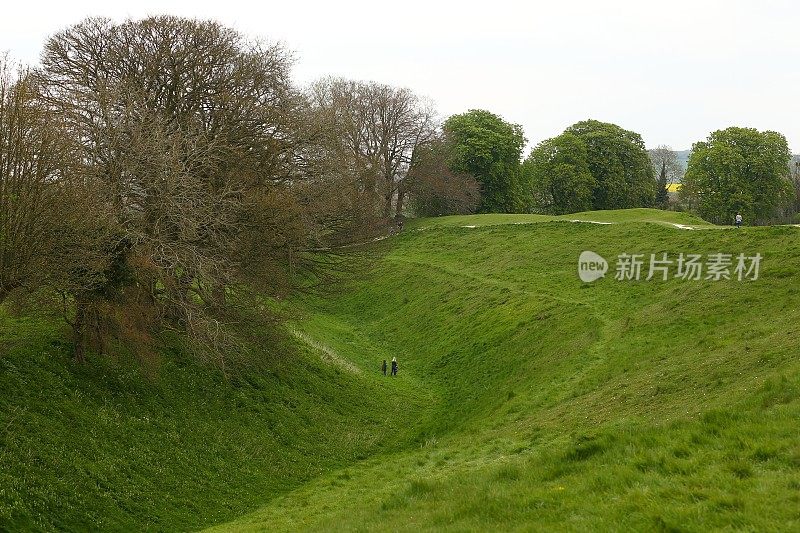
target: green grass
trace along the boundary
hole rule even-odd
[[[245,370],[230,379],[183,356],[180,351],[164,351],[159,367],[150,367],[146,374],[130,361],[93,358],[87,366],[72,364],[57,321],[46,317],[17,319],[0,314],[0,496],[0,530],[70,530],[74,531],[189,530],[232,519],[281,493],[333,470],[409,439],[414,430],[408,415],[387,419],[383,410],[417,406],[418,397],[396,389],[387,395],[384,384],[343,369],[321,358],[317,351],[279,337],[264,345],[267,371]]]
[[[721,231],[686,231],[670,224],[710,225],[687,215],[636,209],[630,212],[590,213],[569,218],[615,222],[611,225],[566,223],[533,216],[495,215],[418,220],[396,240],[370,276],[344,297],[308,304],[309,322],[319,329],[332,320],[331,341],[348,342],[350,324],[357,339],[368,339],[374,359],[397,353],[401,366],[400,382],[421,383],[430,395],[416,422],[422,436],[410,446],[367,459],[340,472],[332,472],[219,529],[235,531],[264,530],[573,530],[701,531],[719,529],[792,531],[800,527],[800,363],[797,359],[800,244],[796,228],[751,228]],[[753,282],[616,281],[608,278],[586,286],[576,278],[577,255],[587,248],[611,259],[620,253],[762,253],[761,279]]]
[[[410,221],[405,232],[376,248],[371,271],[338,296],[292,302],[298,317],[289,327],[296,335],[271,345],[270,373],[248,371],[230,382],[174,353],[167,353],[156,377],[144,377],[123,363],[94,361],[85,368],[71,365],[53,323],[43,319],[1,319],[0,386],[0,529],[192,529],[215,523],[221,531],[440,530],[790,531],[800,529],[800,409],[799,310],[800,230],[792,227],[721,229],[685,214],[642,209],[551,217],[528,215],[486,215]],[[577,255],[588,248],[610,259],[621,253],[761,253],[764,257],[759,281],[617,282],[610,276],[587,286],[577,279]],[[396,380],[379,375],[380,361],[394,356],[401,362]],[[688,231],[673,226],[677,224],[720,231]],[[614,224],[571,223],[574,219]],[[279,358],[293,345],[294,356]]]

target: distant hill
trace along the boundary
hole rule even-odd
[[[688,160],[691,153],[690,149],[685,150],[677,151],[676,152],[677,157],[683,171],[685,174],[688,164]]]

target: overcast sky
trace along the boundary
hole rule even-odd
[[[800,3],[792,0],[677,0],[657,2],[642,0],[564,0],[517,2],[498,0],[444,2],[410,0],[394,2],[343,0],[319,1],[134,1],[118,3],[95,0],[71,0],[51,3],[30,1],[3,5],[0,21],[0,49],[25,62],[36,64],[43,40],[49,35],[90,15],[119,19],[165,13],[218,20],[251,36],[283,41],[296,55],[295,78],[301,84],[326,75],[378,81],[410,88],[434,101],[442,116],[482,107],[522,125],[531,144],[555,135],[574,122],[588,118],[612,122],[641,133],[649,148],[663,143],[682,150],[714,130],[734,125],[779,131],[787,137],[794,152],[800,152]]]

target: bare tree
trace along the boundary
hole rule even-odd
[[[74,296],[78,310],[70,322],[81,332],[88,315],[80,311],[87,300],[107,283],[107,275],[113,267],[111,250],[118,235],[107,201],[102,192],[85,179],[84,170],[77,145],[63,122],[51,114],[40,97],[36,78],[26,70],[11,71],[6,61],[0,67],[0,302],[13,293],[18,303],[38,300],[49,287]],[[81,361],[85,342],[76,343],[76,357]]]
[[[666,208],[668,203],[668,189],[670,185],[679,183],[683,175],[683,170],[678,160],[676,152],[670,147],[665,145],[661,145],[656,148],[648,151],[649,156],[657,177],[658,183],[658,188],[656,196],[656,202],[659,207]]]
[[[49,126],[43,110],[35,105],[35,94],[27,71],[14,71],[6,59],[0,62],[0,301],[4,300],[12,291],[21,287],[34,285],[44,272],[45,257],[49,252],[49,233],[54,221],[53,205],[50,182],[58,178],[63,170],[64,148],[57,130]]]
[[[332,127],[337,133],[336,138],[337,146],[331,148],[354,179],[354,186],[362,201],[377,215],[385,218],[402,214],[407,193],[406,180],[416,149],[433,140],[436,130],[435,117],[431,106],[409,90],[371,82],[361,82],[332,78],[319,81],[310,90],[312,102],[326,113]]]
[[[467,214],[475,212],[480,202],[480,185],[476,178],[468,174],[452,172],[449,164],[453,153],[453,144],[447,137],[446,133],[442,133],[428,144],[417,148],[413,163],[408,174],[406,189],[410,194],[415,213],[422,216],[434,216],[456,214]]]
[[[247,41],[239,33],[214,23],[165,16],[116,24],[106,19],[88,19],[53,36],[46,44],[39,74],[43,97],[52,114],[62,118],[71,135],[79,139],[86,180],[99,185],[112,201],[116,220],[122,232],[116,244],[108,248],[112,256],[103,291],[74,293],[76,329],[86,328],[85,315],[98,317],[95,332],[120,330],[119,317],[136,327],[149,327],[150,323],[166,320],[222,354],[231,346],[220,346],[230,286],[253,279],[253,264],[276,255],[271,246],[240,248],[254,232],[265,231],[260,242],[294,247],[307,237],[303,225],[277,227],[297,205],[288,202],[257,217],[252,217],[253,205],[303,179],[302,156],[297,147],[307,140],[299,123],[304,100],[292,89],[289,78],[290,56],[281,46]],[[270,239],[266,232],[292,233],[291,237]],[[151,318],[133,321],[125,310]],[[111,310],[111,303],[122,301],[127,305]],[[87,339],[85,331],[76,333],[76,338]]]
[[[6,60],[0,63],[0,302],[14,289],[24,289],[28,294],[57,279],[62,279],[68,275],[72,263],[64,257],[64,251],[78,239],[83,239],[87,250],[94,247],[101,233],[99,226],[103,217],[103,199],[88,187],[84,180],[76,146],[62,123],[50,115],[40,99],[36,81],[29,71],[20,69],[14,73]],[[84,265],[84,276],[93,276],[98,270]]]

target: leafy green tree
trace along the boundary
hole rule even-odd
[[[523,173],[530,184],[533,195],[533,209],[538,212],[558,215],[566,213],[584,211],[592,208],[592,196],[597,183],[589,170],[587,149],[582,140],[572,133],[565,133],[553,138],[543,141],[533,149],[523,165]]]
[[[641,136],[637,133],[626,130],[616,125],[595,120],[587,120],[572,125],[565,131],[578,137],[586,147],[589,171],[596,181],[592,202],[594,209],[616,209],[653,206],[655,202],[656,185],[655,174]]]
[[[479,208],[479,212],[518,212],[524,209],[526,196],[522,180],[520,160],[522,149],[526,141],[521,126],[504,121],[501,117],[485,110],[471,110],[466,113],[452,116],[445,122],[444,129],[453,141],[454,147],[453,156],[449,166],[453,172],[470,174],[476,178],[481,186],[481,202]]]
[[[529,182],[534,209],[551,213],[564,213],[592,209],[616,209],[653,206],[655,202],[656,186],[655,173],[640,135],[613,124],[592,120],[588,120],[571,125],[562,135],[543,142],[532,151],[525,164],[524,176]]]
[[[778,210],[790,200],[793,193],[788,163],[792,157],[784,135],[770,131],[761,132],[752,128],[731,127],[711,133],[706,140],[694,144],[681,192],[690,205],[694,205],[701,216],[715,223],[731,223],[736,213],[741,213],[745,220],[761,223],[768,221],[776,215]]]

